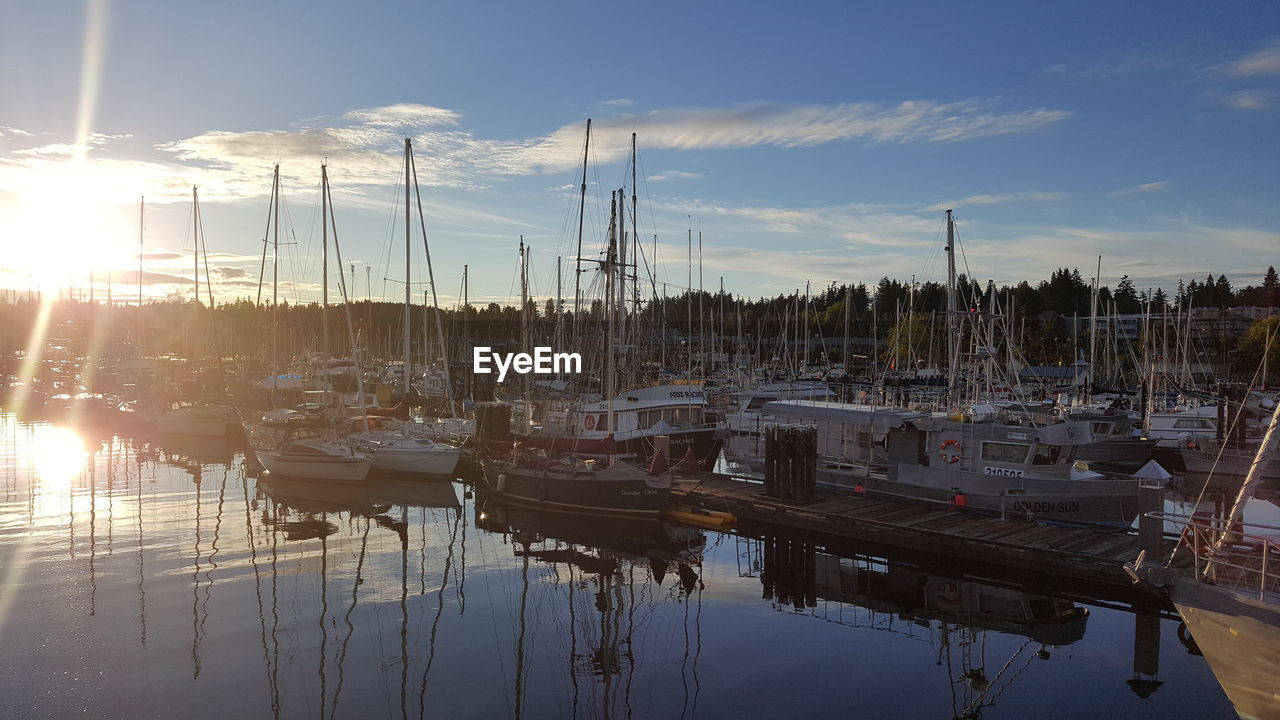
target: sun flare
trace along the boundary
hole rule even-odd
[[[76,433],[69,429],[53,426],[36,428],[32,447],[34,468],[39,479],[46,488],[67,488],[73,479],[83,470],[88,454],[83,441]]]

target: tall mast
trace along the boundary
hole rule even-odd
[[[462,345],[465,346],[467,341],[467,307],[472,306],[467,300],[467,272],[471,265],[462,265]]]
[[[636,133],[632,132],[632,210],[631,217],[632,225],[633,261],[634,267],[632,281],[633,281],[634,311],[639,315],[639,282],[638,278],[640,249],[639,242],[637,216],[637,166]]]
[[[617,250],[617,206],[619,199],[616,194],[611,199],[611,216],[609,236],[609,246],[606,256],[605,270],[606,284],[605,299],[606,305],[605,309],[608,320],[607,337],[606,375],[605,395],[607,404],[607,420],[606,431],[611,435],[615,430],[614,407],[615,383],[614,350],[614,316],[609,304],[615,302],[613,295],[613,276]]]
[[[443,324],[434,277],[434,273],[427,236],[420,192],[416,178],[416,165],[410,152],[409,158],[413,174],[413,180],[424,247],[428,284],[431,290],[432,304],[436,322],[437,339],[440,349],[444,371],[446,398],[452,414],[455,410],[449,361],[448,347],[443,328]]]
[[[1099,254],[1096,274],[1094,280],[1091,295],[1090,326],[1089,353],[1086,386],[1084,393],[1087,402],[1091,397],[1094,380],[1094,372],[1097,326],[1097,308],[1100,278],[1100,271],[1102,256]]]
[[[842,362],[844,366],[844,373],[847,377],[850,374],[851,366],[849,355],[850,318],[851,306],[851,286],[846,283],[844,297],[844,317],[842,358]]]
[[[327,165],[322,164],[322,296],[322,311],[321,315],[322,333],[322,350],[326,357],[330,354],[329,326],[327,319],[328,297],[328,221]]]
[[[521,294],[521,347],[526,353],[530,346],[530,325],[527,268],[528,264],[527,250],[522,235],[520,235],[519,253]],[[524,427],[528,427],[531,420],[531,399],[530,376],[526,373],[524,377],[524,400],[525,404]]]
[[[956,285],[956,277],[954,247],[954,224],[952,216],[952,209],[947,209],[946,214],[947,243],[946,248],[948,267],[947,304],[948,326],[948,399],[949,409],[958,403],[958,352],[959,348]]]
[[[403,324],[403,393],[407,396],[411,388],[412,360],[410,353],[410,327],[411,289],[410,280],[411,248],[410,165],[411,141],[406,137],[405,142],[405,258],[405,300]]]
[[[580,189],[580,206],[577,245],[577,255],[575,261],[575,295],[574,316],[575,336],[579,320],[581,299],[580,280],[581,270],[580,265],[582,258],[582,242],[585,205],[585,197],[587,185],[587,168],[590,139],[591,119],[587,118],[586,137],[584,144],[583,167]]]
[[[193,194],[193,213],[192,217],[193,227],[193,257],[194,271],[193,275],[194,295],[194,301],[198,304],[200,299],[199,286],[199,267],[198,216],[197,190],[193,185],[192,196]]]
[[[702,242],[701,231],[699,231],[698,240],[699,282],[698,288],[699,332],[700,373],[705,377],[707,370],[706,361],[705,344],[704,321],[705,317],[703,303],[703,277],[702,254]]]
[[[620,187],[617,192],[616,202],[617,212],[617,241],[619,257],[618,278],[616,289],[617,298],[615,302],[615,311],[618,316],[618,333],[620,342],[625,344],[627,335],[626,300],[627,294],[626,283],[627,247],[625,235],[625,213],[624,190]]]
[[[273,257],[272,314],[272,360],[271,365],[273,376],[273,395],[278,382],[278,370],[277,366],[278,352],[278,254],[279,242],[279,163],[274,166],[273,181],[273,199],[272,203],[273,211]]]

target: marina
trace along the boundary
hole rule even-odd
[[[1200,656],[1187,651],[1176,615],[1153,595],[1112,590],[910,553],[856,540],[833,542],[757,524],[724,533],[639,520],[623,522],[507,506],[463,483],[373,479],[357,484],[254,478],[235,444],[218,441],[169,449],[158,440],[84,437],[85,464],[54,464],[35,451],[77,447],[60,428],[0,415],[4,453],[0,548],[6,570],[4,632],[23,653],[2,655],[7,689],[0,697],[0,715],[27,717],[91,712],[101,717],[226,717],[227,712],[259,717],[482,716],[709,716],[794,713],[821,716],[851,706],[888,717],[1011,716],[1075,717],[1082,712],[1234,717],[1229,704]],[[744,674],[762,679],[786,676],[766,693],[745,692],[735,678]],[[857,673],[857,680],[833,685],[823,677],[835,666]],[[456,686],[479,684],[486,692],[458,692]],[[910,693],[894,678],[913,677]]]
[[[578,3],[262,3],[249,7],[68,0],[6,5],[0,36],[0,720],[225,718],[611,720],[758,718],[1280,720],[1280,291],[1276,117],[1280,110],[1280,7],[1273,2],[1130,4],[769,3],[752,0],[600,7]]]

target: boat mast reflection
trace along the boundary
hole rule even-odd
[[[477,494],[476,525],[480,530],[511,537],[513,555],[520,559],[520,589],[515,648],[514,714],[519,718],[528,714],[529,669],[526,665],[526,644],[530,641],[527,617],[531,584],[531,562],[543,564],[548,572],[539,580],[561,588],[560,568],[567,570],[567,604],[569,616],[568,680],[572,686],[569,715],[576,719],[584,695],[605,719],[615,714],[631,715],[631,692],[640,661],[635,647],[637,607],[645,600],[653,604],[664,599],[685,603],[685,646],[681,662],[685,697],[682,704],[682,716],[690,711],[688,662],[693,659],[694,709],[698,684],[696,664],[700,651],[701,633],[698,627],[692,639],[689,634],[689,600],[702,586],[697,569],[707,539],[700,531],[664,525],[661,521],[566,513],[508,505],[485,493]],[[679,581],[663,598],[651,592],[653,586],[660,586],[673,564]],[[589,592],[595,611],[580,619],[578,593]],[[652,577],[653,585],[635,580],[637,567]],[[580,635],[586,644],[585,652],[579,650]],[[635,585],[643,586],[638,601]],[[694,613],[695,626],[700,617],[700,610]],[[624,597],[623,584],[630,588]]]

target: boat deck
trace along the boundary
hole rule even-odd
[[[675,486],[672,497],[700,509],[728,511],[744,522],[792,528],[850,540],[857,540],[1031,572],[1076,578],[1094,583],[1130,586],[1131,582],[1122,565],[1135,559],[1140,551],[1137,533],[1036,523],[1020,519],[1003,520],[990,515],[938,505],[883,499],[823,488],[809,501],[788,501],[765,496],[762,484],[707,472]],[[1164,542],[1166,553],[1172,544]]]

